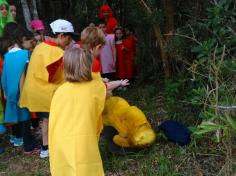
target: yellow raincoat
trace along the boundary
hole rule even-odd
[[[50,108],[51,101],[56,89],[64,82],[64,73],[62,67],[58,69],[53,78],[53,82],[49,83],[48,78],[49,80],[49,73],[46,67],[60,60],[64,56],[64,52],[61,48],[43,42],[37,46],[34,50],[31,57],[27,72],[26,78],[24,84],[22,93],[20,99],[20,107],[24,107],[28,108],[32,112],[49,112]]]
[[[51,105],[49,121],[49,145],[50,167],[52,176],[104,176],[104,173],[98,145],[99,136],[102,129],[102,119],[101,115],[104,108],[106,93],[106,89],[104,84],[98,75],[93,74],[93,80],[89,82],[71,83],[66,82],[62,86],[58,88],[53,98]]]
[[[103,112],[103,122],[104,126],[111,126],[115,128],[118,132],[120,134],[118,134],[113,137],[113,142],[119,146],[123,147],[136,148],[143,148],[150,145],[155,141],[156,137],[156,135],[154,131],[148,121],[144,113],[138,108],[134,106],[130,106],[126,100],[120,97],[112,97],[108,99],[107,99],[105,104],[105,108]]]

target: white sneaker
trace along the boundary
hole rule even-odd
[[[40,158],[46,158],[50,155],[49,154],[48,150],[41,150],[40,153]]]
[[[23,143],[23,138],[14,138],[13,143],[14,147],[18,147],[23,145],[24,141]]]

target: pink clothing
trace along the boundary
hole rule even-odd
[[[112,73],[116,71],[115,68],[114,66],[113,68],[113,59],[114,61],[113,55],[112,46],[114,42],[115,38],[115,35],[113,34],[107,34],[106,37],[106,43],[104,47],[103,47],[101,51],[100,58],[102,66],[102,73],[104,74],[108,73]]]
[[[33,30],[38,31],[46,29],[45,28],[43,22],[41,20],[35,19],[37,20],[32,20],[31,22],[31,26]]]

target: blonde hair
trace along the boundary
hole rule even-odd
[[[65,80],[69,82],[73,82],[90,81],[92,80],[92,58],[91,53],[87,51],[76,47],[72,47],[65,51],[64,58],[64,68]]]
[[[82,45],[84,49],[92,49],[98,45],[105,45],[106,39],[105,41],[105,36],[102,30],[96,27],[87,27],[82,31],[81,35],[81,39]]]

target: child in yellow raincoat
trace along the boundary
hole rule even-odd
[[[68,21],[59,19],[54,21],[50,24],[51,30],[51,36],[50,40],[45,41],[39,44],[34,50],[31,56],[23,89],[20,99],[20,107],[24,107],[28,108],[32,112],[36,112],[37,117],[42,118],[42,148],[40,153],[40,157],[44,158],[48,157],[48,119],[50,110],[50,106],[53,95],[56,90],[64,81],[64,74],[62,62],[63,62],[62,58],[64,53],[64,48],[70,44],[72,35],[75,35],[73,25]]]
[[[49,123],[49,142],[50,164],[50,168],[52,176],[104,176],[104,173],[98,145],[99,136],[102,129],[102,119],[101,115],[104,107],[106,94],[106,87],[99,75],[91,72],[93,59],[89,52],[75,47],[66,50],[64,57],[64,69],[66,82],[60,87],[57,90],[54,95],[51,105]],[[94,36],[100,41],[93,46],[90,50],[93,55],[99,54],[101,47],[97,47],[103,45],[105,41],[105,37],[99,29],[94,28],[92,29],[85,29],[85,32],[94,31],[97,35],[101,34],[101,36]]]

